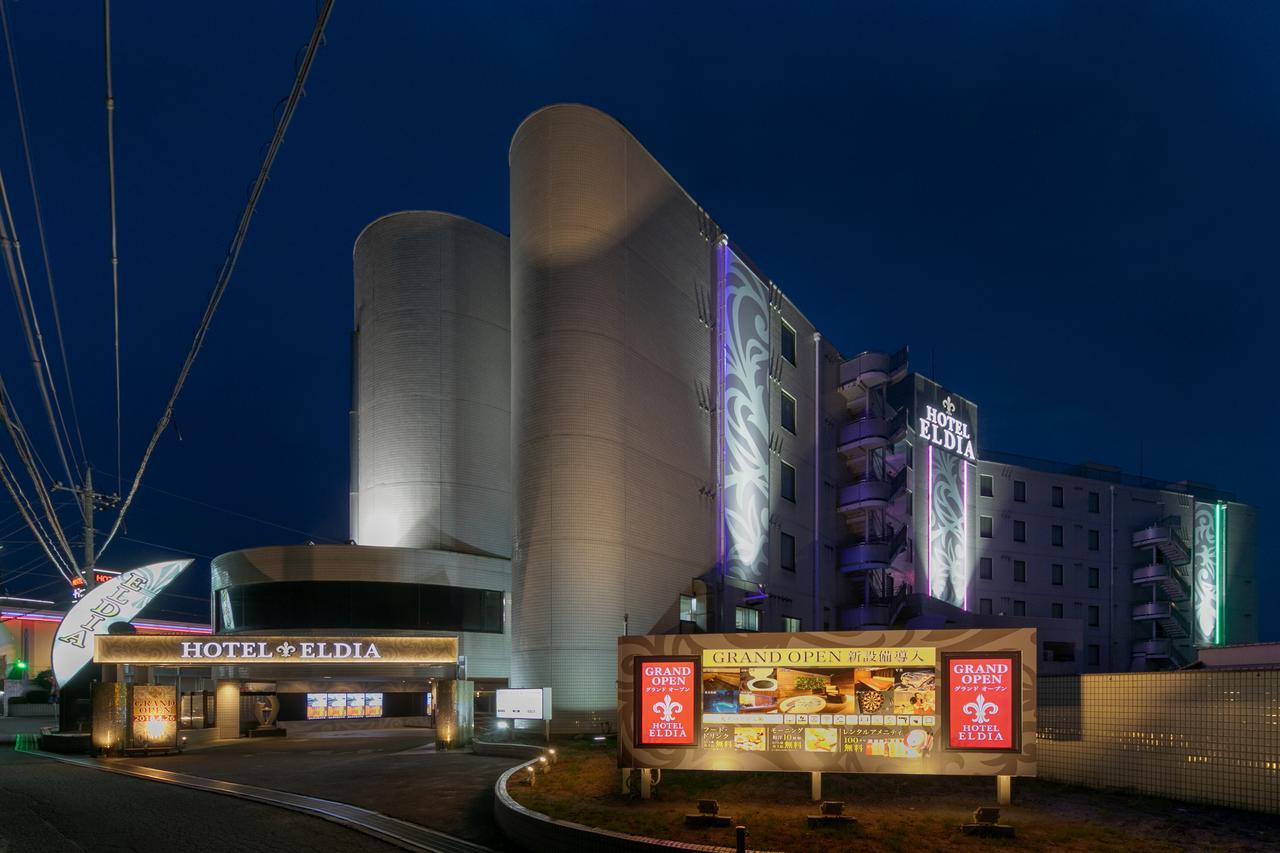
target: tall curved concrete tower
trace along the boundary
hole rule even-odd
[[[355,305],[352,532],[359,544],[430,549],[509,559],[511,554],[510,427],[510,365],[508,243],[504,236],[467,219],[439,212],[403,212],[382,217],[365,228],[354,247]]]
[[[583,106],[558,104],[535,112],[518,127],[511,145],[512,422],[515,549],[513,560],[513,686],[552,686],[557,730],[598,727],[616,719],[616,637],[624,632],[644,634],[660,624],[674,624],[679,591],[715,565],[714,432],[711,413],[701,404],[711,397],[713,336],[705,320],[713,310],[712,253],[705,215],[628,131],[608,115]]]

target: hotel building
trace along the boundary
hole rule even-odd
[[[378,219],[357,239],[352,445],[352,545],[255,549],[214,561],[215,624],[220,632],[288,628],[401,630],[458,635],[467,675],[521,687],[553,687],[557,730],[605,728],[615,724],[616,637],[623,634],[901,627],[1036,626],[1042,672],[1148,670],[1192,663],[1198,646],[1256,640],[1255,510],[1210,487],[1134,478],[1104,466],[1045,463],[996,453],[982,446],[977,403],[911,370],[907,352],[848,354],[825,336],[618,121],[588,106],[556,105],[535,112],[516,129],[510,152],[510,238],[446,213],[401,213]]]

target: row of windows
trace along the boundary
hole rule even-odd
[[[1013,520],[1013,542],[1027,542],[1026,522],[1021,520]],[[1064,525],[1051,525],[1051,531],[1050,541],[1052,546],[1063,547],[1064,543]],[[980,516],[980,538],[993,538],[993,518],[989,516]],[[1090,528],[1087,532],[1087,542],[1088,550],[1095,551],[1100,550],[1100,530]]]
[[[1091,627],[1098,627],[1100,623],[1100,607],[1096,605],[1089,605],[1087,609],[1087,624]],[[983,615],[993,615],[993,600],[989,598],[979,598],[979,613]],[[1013,600],[1012,605],[1012,616],[1026,616],[1026,602],[1022,600]],[[1053,602],[1051,606],[1050,614],[1052,618],[1064,618],[1064,605],[1060,602]]]
[[[1013,480],[1013,501],[1021,503],[1027,502],[1027,482],[1020,480]],[[994,497],[994,481],[992,475],[980,475],[980,495],[984,497]],[[1050,493],[1050,503],[1052,507],[1064,508],[1064,487],[1056,485],[1052,485]],[[1087,511],[1091,513],[1100,513],[1100,492],[1090,491],[1087,494]]]
[[[993,580],[993,561],[991,557],[981,557],[979,564],[979,578],[985,580]],[[1013,581],[1018,582],[1026,582],[1026,568],[1027,564],[1025,560],[1013,560]],[[1054,563],[1051,567],[1051,585],[1063,586],[1064,582],[1064,564]],[[1100,571],[1098,567],[1087,567],[1088,588],[1095,589],[1100,588]]]
[[[739,631],[760,631],[760,611],[752,607],[738,606],[735,610],[735,629]],[[783,615],[782,620],[784,632],[798,632],[802,630],[800,618]]]

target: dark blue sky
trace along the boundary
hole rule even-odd
[[[1280,509],[1270,435],[1280,416],[1271,364],[1280,188],[1280,7],[1264,3],[1099,2],[724,4],[338,2],[314,73],[260,207],[237,273],[145,483],[336,541],[347,535],[347,426],[352,240],[370,219],[406,207],[451,210],[507,231],[507,145],[520,119],[547,102],[584,101],[617,116],[845,353],[911,344],[916,365],[980,404],[984,446],[1067,461],[1093,459],[1137,471],[1141,441],[1146,475],[1212,482],[1259,506],[1263,608],[1280,593],[1268,534]],[[189,4],[125,2],[114,8],[126,469],[131,475],[190,340],[294,67],[313,22],[312,2]],[[8,2],[83,431],[95,466],[115,470],[100,6],[94,2]],[[303,537],[144,489],[128,521],[130,538],[202,555]],[[0,157],[34,279],[45,292],[6,74],[0,99]],[[0,365],[31,431],[47,437],[9,298],[0,316]],[[35,551],[14,541],[0,556],[12,592],[42,592],[53,576],[43,569],[15,578]],[[199,610],[208,565],[199,562],[166,606]],[[121,540],[104,563],[126,565],[167,551]]]

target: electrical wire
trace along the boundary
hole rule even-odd
[[[46,381],[46,374],[52,378],[44,348],[27,275],[2,169],[0,169],[0,205],[4,209],[0,220],[0,245],[16,303],[38,389],[53,433],[55,445],[69,484],[76,483],[66,456],[55,410],[56,388]]]
[[[9,21],[7,17],[5,0],[0,0],[0,25],[2,25],[14,95],[17,116],[32,197],[33,209],[52,309],[57,340],[63,368],[63,373],[82,463],[87,465],[87,460],[65,345],[58,302],[54,282],[29,140],[15,50],[13,46]]]
[[[50,541],[56,541],[65,551],[69,566],[74,573],[81,574],[48,492],[37,470],[29,440],[25,430],[15,412],[11,412],[8,391],[0,375],[0,417],[30,478],[55,538],[50,540],[48,535],[33,517],[34,511],[26,501],[25,496],[16,480],[10,481],[6,477],[6,486],[31,530],[42,544],[48,547]]]
[[[97,556],[101,556],[114,539],[138,490],[147,465],[162,435],[172,419],[174,406],[209,331],[213,318],[232,276],[247,234],[248,228],[293,115],[304,93],[305,83],[323,38],[324,31],[332,11],[333,0],[326,0],[318,16],[301,64],[297,71],[293,85],[260,168],[191,345],[160,418],[146,447],[128,493]]]
[[[103,0],[104,31],[105,102],[107,118],[107,150],[110,217],[114,347],[117,464],[116,468],[117,480],[122,476],[121,431],[121,381],[120,358],[119,287],[119,273],[114,124],[115,103],[113,95],[110,22],[110,0]]]
[[[50,544],[50,538],[43,528],[38,518],[33,513],[33,509],[27,499],[4,457],[0,454],[0,479],[21,511],[23,517],[41,545],[50,561],[65,578],[70,583],[71,576],[60,562]]]

